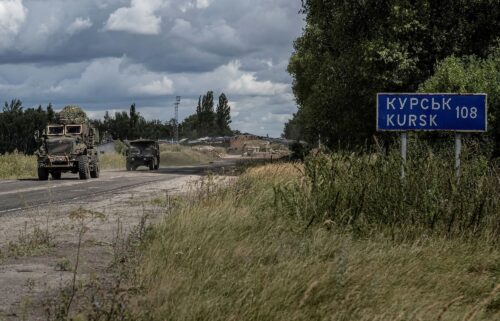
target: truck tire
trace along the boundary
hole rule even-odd
[[[160,159],[158,156],[157,162],[154,167],[155,170],[158,170],[160,165]]]
[[[83,155],[78,157],[78,168],[79,178],[82,179],[86,180],[90,178],[89,162],[88,159],[87,155]]]
[[[49,173],[47,169],[43,168],[38,168],[38,176],[39,180],[44,181],[48,180]]]
[[[96,159],[92,161],[93,167],[92,165],[93,170],[90,171],[90,174],[91,178],[99,178],[100,174],[100,169],[99,164]]]
[[[132,166],[131,165],[127,160],[126,165],[126,169],[127,171],[131,171],[132,170]]]
[[[152,171],[155,167],[154,163],[156,162],[153,160],[152,159],[149,163],[149,170]]]
[[[55,180],[60,180],[62,175],[62,172],[51,172],[52,179]]]

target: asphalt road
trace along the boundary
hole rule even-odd
[[[133,188],[150,183],[161,181],[167,181],[183,175],[198,175],[212,171],[219,172],[235,166],[237,164],[233,161],[223,161],[208,165],[183,167],[161,168],[157,171],[140,170],[131,172],[123,171],[107,171],[101,172],[101,177],[97,179],[79,180],[77,174],[64,173],[62,179],[57,181],[40,181],[33,179],[5,181],[0,181],[0,214],[43,205],[50,204],[57,204],[80,200],[90,199],[94,196],[100,195],[111,194],[115,192]]]

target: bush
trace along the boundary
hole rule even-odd
[[[443,152],[437,154],[420,146],[411,156],[406,169],[408,174],[405,180],[400,178],[401,160],[397,154],[392,154],[386,157],[377,154],[361,156],[350,154],[317,154],[307,158],[304,165],[305,173],[303,180],[275,187],[277,211],[304,222],[305,227],[319,222],[333,228],[346,229],[365,236],[375,230],[381,230],[391,234],[393,238],[405,239],[424,234],[435,234],[451,236],[474,236],[485,235],[495,241],[500,241],[500,168],[489,164],[485,158],[468,154],[464,156],[461,177],[457,179],[454,172],[453,157]]]

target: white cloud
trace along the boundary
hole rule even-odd
[[[227,80],[228,82],[225,87],[226,90],[231,93],[241,95],[248,95],[267,96],[285,93],[289,90],[290,86],[283,83],[274,83],[268,80],[264,81],[258,81],[254,72],[244,72],[240,71],[241,65],[239,61],[235,61],[221,68],[221,72],[227,73],[228,77]]]
[[[152,80],[149,82],[135,86],[131,88],[131,92],[141,95],[156,96],[162,96],[166,94],[170,94],[173,93],[173,82],[166,76],[164,76],[160,79]]]
[[[243,43],[240,38],[237,31],[224,20],[220,19],[210,22],[210,24],[204,25],[196,28],[188,21],[181,18],[176,19],[172,28],[169,34],[174,37],[188,42],[196,47],[203,48],[208,51],[215,52],[226,52],[232,49],[240,49],[244,47]]]
[[[25,21],[27,14],[27,10],[24,6],[22,0],[0,0],[0,46],[5,47],[9,46],[12,42],[14,38],[19,32],[21,27]]]
[[[93,24],[90,19],[91,18],[87,18],[77,17],[71,24],[68,28],[67,30],[69,34],[74,34],[84,30],[87,29],[91,28]]]
[[[196,7],[199,9],[203,9],[208,8],[211,4],[213,0],[196,0]]]
[[[139,34],[156,35],[160,33],[161,29],[161,24],[162,18],[154,13],[164,5],[163,0],[131,0],[131,4],[130,7],[123,7],[118,9],[110,15],[105,25],[105,30],[119,31],[123,31],[131,33]]]
[[[223,65],[210,72],[198,73],[183,73],[173,74],[170,76],[174,83],[178,92],[182,94],[189,94],[194,95],[199,94],[211,89],[217,92],[224,92],[230,96],[238,95],[261,96],[269,96],[288,93],[292,90],[290,84],[270,82],[269,80],[263,81],[258,80],[254,72],[249,72],[241,70],[241,63],[238,61],[233,61]]]

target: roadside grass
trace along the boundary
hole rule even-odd
[[[0,155],[0,179],[19,179],[36,177],[36,156],[30,156],[22,154],[16,152],[16,153]]]
[[[8,154],[0,155],[0,179],[20,179],[37,178],[37,162],[36,156],[17,153]],[[125,169],[125,157],[117,154],[105,154],[100,156],[101,169],[109,170],[112,169]]]
[[[487,165],[467,164],[462,179],[467,188],[451,183],[449,175],[440,173],[444,169],[421,162],[423,169],[405,182],[400,182],[396,158],[382,159],[343,155],[317,155],[303,165],[275,164],[248,169],[233,186],[216,190],[209,184],[203,184],[157,226],[153,227],[145,241],[137,269],[140,293],[135,300],[136,319],[153,320],[499,320],[500,313],[500,249],[494,235],[499,223],[497,175]],[[444,200],[448,189],[472,198],[453,204]],[[449,232],[440,216],[456,211],[457,215]],[[377,205],[371,204],[366,192],[375,193],[375,185],[382,190],[372,196],[378,199]],[[374,178],[369,166],[378,168],[381,179],[371,183]],[[335,208],[329,207],[328,195],[339,199]],[[479,192],[490,198],[487,204],[477,199]],[[477,206],[481,207],[480,221],[473,214]],[[407,195],[411,191],[423,199],[413,200]],[[428,213],[429,221],[419,217],[423,213]],[[370,183],[365,192],[358,188]],[[354,165],[357,160],[364,166]]]
[[[116,154],[110,153],[112,154],[104,154],[99,156],[100,160],[101,169],[103,170],[124,169],[126,168],[126,157],[120,154]]]
[[[42,228],[38,225],[28,229],[28,223],[26,222],[23,230],[19,231],[18,237],[16,241],[10,241],[7,245],[4,254],[0,256],[7,257],[20,257],[40,255],[55,247],[55,243],[54,236],[47,225],[47,228]]]
[[[210,163],[218,158],[216,154],[212,151],[206,151],[194,149],[190,147],[183,146],[177,145],[163,145],[160,147],[161,155],[161,166],[184,166],[204,164]],[[218,154],[222,151],[217,151]]]

